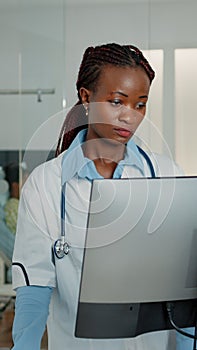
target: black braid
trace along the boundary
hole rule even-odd
[[[78,108],[81,103],[80,88],[83,87],[94,92],[95,92],[101,72],[104,66],[109,65],[120,67],[132,67],[130,68],[142,67],[145,71],[149,78],[151,83],[154,78],[155,74],[149,63],[138,48],[132,45],[121,45],[114,43],[106,44],[99,46],[87,48],[83,56],[79,71],[76,85],[78,94],[78,101],[68,114],[64,122],[60,135],[56,151],[56,155],[67,149],[78,132],[82,129],[87,128],[87,122],[83,108]]]
[[[88,89],[95,91],[99,76],[103,67],[108,64],[120,67],[128,66],[134,68],[138,66],[143,67],[149,78],[151,83],[155,75],[153,70],[148,62],[139,49],[134,46],[130,45],[123,45],[123,46],[113,43],[89,48],[85,51],[79,71],[77,83],[78,98],[80,99],[79,91],[82,86]]]

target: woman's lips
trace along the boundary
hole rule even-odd
[[[115,132],[120,136],[126,138],[130,137],[132,133],[131,132],[131,131],[126,129],[120,128],[115,128]]]

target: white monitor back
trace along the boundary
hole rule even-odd
[[[181,177],[179,178],[134,179],[106,180],[94,180],[92,187],[90,209],[83,265],[79,302],[86,303],[133,303],[178,300],[197,298],[197,177]]]

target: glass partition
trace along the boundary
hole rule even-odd
[[[65,37],[64,10],[64,1],[60,0],[42,1],[28,1],[23,0],[9,1],[1,0],[0,5],[0,43],[1,47],[0,60],[0,118],[1,122],[0,135],[0,169],[4,170],[0,179],[0,187],[1,207],[0,228],[1,237],[0,242],[0,294],[13,293],[8,285],[11,281],[10,271],[11,259],[11,251],[6,248],[10,245],[10,250],[14,242],[9,234],[15,235],[14,223],[16,219],[19,194],[13,193],[13,181],[21,187],[25,179],[35,166],[53,156],[56,143],[62,119],[56,125],[56,130],[53,122],[51,139],[53,143],[47,141],[48,134],[46,133],[32,142],[40,129],[57,114],[63,116],[60,112],[62,108],[62,102],[64,98],[64,90],[63,86],[65,57],[64,46]],[[6,174],[8,166],[12,173]],[[17,167],[19,176],[14,176]],[[7,228],[3,227],[5,222]],[[5,213],[9,209],[8,214]]]

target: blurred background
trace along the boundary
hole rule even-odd
[[[12,163],[18,164],[19,189],[28,173],[37,165],[53,156],[60,128],[67,110],[78,100],[75,85],[79,66],[83,53],[87,46],[96,45],[109,42],[115,42],[123,44],[132,44],[141,48],[156,72],[156,78],[152,85],[146,119],[137,133],[138,141],[143,140],[149,149],[171,156],[179,163],[187,175],[197,175],[196,153],[197,147],[196,91],[197,71],[197,0],[54,0],[0,0],[0,143],[0,180],[1,204],[3,208],[11,196],[11,188],[4,168]],[[0,296],[12,296],[10,268],[13,238],[7,234],[7,242],[4,247],[0,236]],[[0,221],[6,224],[3,212]]]

